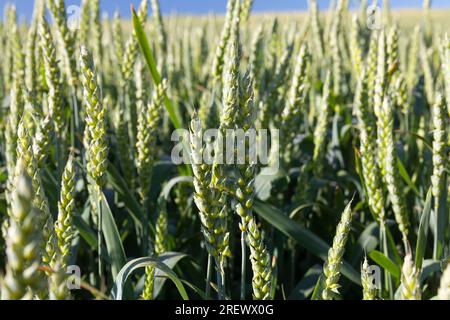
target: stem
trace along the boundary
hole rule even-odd
[[[225,276],[224,272],[218,269],[217,272],[218,293],[218,299],[221,300],[225,300]]]
[[[72,101],[73,107],[75,128],[75,132],[77,132],[78,134],[80,128],[79,117],[79,113],[77,100],[75,88],[72,88]]]
[[[55,144],[56,159],[57,173],[57,177],[59,178],[61,174],[61,165],[62,161],[61,156],[61,142],[59,137],[57,136],[56,136],[55,140],[56,146]]]
[[[211,285],[212,265],[213,260],[211,254],[208,254],[207,263],[207,274],[206,281],[205,296],[205,300],[209,300],[210,298],[211,289]]]
[[[290,277],[291,285],[291,289],[292,291],[295,287],[295,274],[296,258],[295,260],[296,254],[295,247],[296,246],[292,245],[291,256],[291,273]]]
[[[245,231],[242,231],[241,234],[241,300],[245,300],[246,282],[245,284],[246,278],[246,250],[245,235]]]
[[[433,258],[434,260],[438,260],[441,258],[442,254],[442,245],[440,242],[441,235],[442,231],[439,224],[440,218],[439,220],[440,215],[439,204],[439,198],[434,198],[434,213],[436,224],[436,229],[434,234],[433,253]]]
[[[223,300],[226,300],[225,289],[226,285],[225,284],[225,275],[223,271],[221,278],[222,282],[221,285]]]
[[[144,257],[145,256],[148,254],[148,240],[149,242],[148,236],[148,232],[149,222],[148,213],[146,209],[148,203],[147,196],[146,199],[143,200],[142,208],[143,220],[143,226],[142,235],[143,241],[142,245]]]
[[[386,230],[386,226],[384,221],[380,221],[380,245],[382,249],[382,251],[386,257],[389,257],[389,252],[388,248]],[[389,295],[389,297],[392,301],[394,295],[391,276],[388,271],[387,273],[385,270],[384,274],[384,278],[385,286]]]
[[[96,198],[97,203],[98,217],[98,225],[97,229],[98,233],[97,232],[98,240],[98,269],[100,281],[100,286],[102,285],[103,273],[101,257],[102,253],[102,211],[100,205],[100,200],[101,192],[100,187],[96,186],[97,191],[96,194],[97,200]]]

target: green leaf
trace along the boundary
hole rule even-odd
[[[182,283],[183,283],[188,287],[190,288],[201,297],[201,299],[205,300],[207,298],[205,298],[206,296],[205,291],[204,291],[191,283],[185,280],[181,279]]]
[[[303,277],[292,291],[288,298],[288,299],[299,300],[303,300],[313,293],[317,281],[322,273],[323,269],[321,265],[316,264],[307,271]]]
[[[177,288],[183,300],[189,300],[187,293],[182,282],[172,269],[170,269],[163,261],[158,258],[148,257],[143,257],[141,258],[134,259],[123,266],[123,267],[115,278],[115,284],[112,293],[113,298],[116,300],[122,300],[123,293],[123,289],[128,278],[136,269],[143,268],[148,266],[152,266],[156,269],[161,270],[165,275],[171,279]]]
[[[371,222],[365,229],[361,234],[355,246],[353,251],[352,249],[352,256],[350,261],[352,265],[355,265],[361,261],[361,258],[364,252],[369,252],[375,249],[379,242],[379,225],[375,222]]]
[[[112,185],[113,189],[117,192],[121,200],[124,202],[128,212],[132,218],[134,222],[138,227],[142,228],[142,214],[139,203],[131,192],[129,187],[114,165],[109,161],[107,168],[107,172],[108,182]]]
[[[160,84],[162,80],[157,68],[153,53],[150,47],[147,37],[134,9],[132,7],[132,19],[135,33],[145,60],[149,69],[153,79],[156,85]],[[176,111],[170,99],[165,95],[164,101],[166,109],[168,113],[172,123],[177,130],[183,128],[181,118]]]
[[[124,249],[122,243],[121,238],[112,213],[105,197],[102,192],[100,198],[100,207],[102,219],[102,230],[105,241],[108,254],[111,260],[111,266],[112,274],[114,278],[116,277],[123,266],[125,265],[127,261]]]
[[[376,263],[387,271],[394,277],[399,281],[400,277],[401,271],[399,266],[398,266],[391,260],[382,253],[380,251],[374,250],[369,253],[369,257]]]
[[[385,226],[384,230],[386,237],[387,243],[389,250],[389,257],[395,259],[396,264],[400,266],[403,262],[403,261],[398,252],[394,239],[390,230],[390,227],[396,225],[396,222],[388,219]]]
[[[422,283],[431,275],[436,272],[437,272],[441,271],[442,263],[441,261],[437,260],[428,259],[423,261],[423,265],[420,276],[421,283]]]
[[[193,177],[189,176],[178,176],[180,177],[176,177],[168,181],[164,186],[160,194],[160,198],[164,198],[165,201],[169,200],[171,189],[172,191],[173,187],[179,183],[192,183],[193,181]]]
[[[153,80],[156,85],[160,84],[162,80],[161,76],[157,69],[157,67],[153,53],[149,44],[149,42],[142,26],[133,7],[132,8],[132,20],[135,33],[145,60],[148,67],[152,76]],[[183,120],[179,113],[178,109],[174,105],[172,101],[169,98],[166,93],[164,97],[164,104],[167,111],[170,119],[175,129],[183,129]],[[190,165],[186,164],[183,170],[182,167],[179,168],[181,174],[188,175],[192,175],[192,171]],[[189,146],[185,141],[181,143],[186,153],[189,149],[190,151]]]
[[[431,210],[432,196],[431,187],[428,191],[423,211],[421,216],[416,246],[415,263],[418,269],[421,269],[423,261],[425,254],[427,240],[429,227],[430,216]]]
[[[162,254],[161,254],[157,257],[161,261],[171,269],[173,269],[175,266],[179,261],[187,256],[186,254],[175,252],[167,252]],[[158,269],[157,269],[155,273],[154,292],[154,297],[156,298],[159,294],[160,293],[163,286],[167,279],[164,272],[162,270]]]
[[[323,284],[324,276],[323,272],[322,272],[319,277],[314,288],[313,295],[312,293],[311,300],[321,300],[322,297],[321,297],[323,289]]]
[[[77,229],[80,235],[88,244],[91,248],[97,249],[98,246],[97,235],[92,229],[80,216],[76,215],[74,216],[73,217],[73,224]]]
[[[273,175],[274,174],[264,174],[270,170],[270,168],[262,168],[261,173],[256,176],[255,181],[255,191],[256,195],[260,200],[265,201],[270,198],[272,192],[272,188],[276,180],[280,179],[285,177],[285,176],[282,170],[278,170],[277,174]]]
[[[256,200],[255,203],[255,212],[266,221],[284,234],[296,240],[299,245],[304,248],[312,254],[318,257],[324,261],[326,261],[330,247],[327,243],[310,231],[287,217],[278,209],[260,201]],[[356,272],[350,264],[344,261],[342,267],[342,274],[356,284],[360,285],[360,276],[358,272]]]
[[[418,196],[420,196],[420,192],[419,191],[412,181],[406,169],[400,159],[398,157],[397,162],[397,166],[399,170],[399,172],[401,176],[411,190]]]
[[[171,180],[176,173],[177,168],[171,160],[166,160],[158,161],[154,164],[153,168],[153,172],[151,182],[151,186],[149,196],[149,201],[152,201],[152,204],[156,202],[166,182]]]

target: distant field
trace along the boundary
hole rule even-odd
[[[393,10],[392,12],[394,19],[400,23],[401,27],[410,28],[418,24],[422,21],[423,17],[423,11],[416,9],[402,9],[398,10]],[[450,32],[450,9],[440,10],[431,10],[431,16],[435,27],[444,29],[447,28]],[[254,13],[252,19],[258,19],[261,17],[276,16],[290,19],[294,17],[302,17],[306,18],[308,16],[307,12],[298,12],[294,13],[290,12],[282,13],[279,12],[275,13]],[[322,11],[325,16],[327,15],[327,11]],[[355,14],[358,12],[354,12]]]
[[[268,20],[278,16],[280,24],[291,23],[295,21],[302,23],[307,23],[308,14],[306,11],[302,12],[276,12],[254,13],[250,19],[251,23],[257,23],[262,20]],[[394,20],[398,22],[401,29],[411,29],[415,26],[422,23],[423,19],[423,11],[416,9],[401,9],[392,11]],[[431,17],[433,21],[434,27],[445,32],[447,29],[450,33],[450,9],[443,10],[439,10],[431,10]],[[178,15],[172,15],[166,16],[165,20],[173,20],[173,17],[176,16],[178,21],[186,19],[186,23],[190,21],[195,17],[196,22],[207,20],[210,15],[196,16]],[[124,29],[128,32],[131,27],[131,22],[126,20],[124,23]],[[322,16],[325,20],[328,14],[328,11],[322,11]],[[217,25],[217,32],[220,32],[221,26]],[[222,22],[223,20],[219,18],[216,22]],[[356,14],[358,12],[352,12]]]

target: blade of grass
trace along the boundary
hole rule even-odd
[[[428,234],[429,224],[431,211],[432,197],[431,187],[427,194],[425,205],[421,216],[419,228],[418,233],[418,237],[416,245],[415,263],[418,269],[421,269],[423,261],[425,255],[426,245]]]
[[[375,262],[386,270],[394,277],[398,280],[400,279],[400,274],[401,272],[400,267],[397,266],[394,262],[379,251],[375,250],[374,250],[369,253],[369,257]]]
[[[137,16],[135,9],[132,4],[131,8],[132,14],[132,19],[135,33],[145,60],[154,81],[157,86],[161,83],[161,76],[157,69],[157,68],[153,53],[150,47],[149,42],[145,34],[143,27],[140,22]],[[175,129],[182,129],[183,127],[181,118],[178,113],[173,104],[166,94],[164,100],[165,107],[168,112],[173,125],[174,125]]]
[[[412,181],[408,173],[401,160],[399,159],[398,158],[397,164],[399,171],[400,174],[403,179],[411,190],[418,196],[420,196],[420,192],[419,191]]]
[[[127,261],[125,253],[119,232],[112,213],[105,197],[103,193],[100,196],[100,209],[102,212],[102,229],[108,253],[111,259],[111,268],[114,279],[121,269],[126,263]]]
[[[149,257],[143,257],[141,258],[134,259],[127,263],[123,267],[115,278],[115,284],[113,289],[112,294],[115,300],[122,300],[123,294],[123,290],[126,283],[127,278],[137,269],[146,267],[151,266],[164,272],[173,282],[177,288],[183,300],[190,300],[187,294],[183,284],[175,272],[157,258]]]

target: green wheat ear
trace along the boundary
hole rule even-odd
[[[6,242],[6,274],[1,283],[1,300],[17,300],[22,299],[29,300],[33,299],[35,294],[39,293],[45,287],[44,273],[38,270],[41,260],[41,252],[42,234],[40,212],[33,205],[35,194],[33,190],[32,181],[27,172],[27,164],[25,159],[20,158],[17,165],[15,182],[11,197],[11,215],[8,228]]]
[[[378,148],[379,152],[378,157],[380,161],[380,167],[384,182],[388,190],[389,197],[391,201],[396,221],[406,244],[410,226],[409,216],[406,210],[405,200],[401,188],[401,179],[397,167],[397,156],[396,143],[394,133],[394,120],[392,107],[389,98],[385,96],[382,104],[380,110],[378,110],[377,120],[378,140],[379,144]]]
[[[106,110],[102,104],[101,90],[98,85],[97,80],[97,73],[94,67],[92,58],[85,47],[82,47],[80,57],[81,79],[83,87],[83,98],[86,115],[86,129],[88,149],[87,167],[88,173],[99,188],[102,188],[105,182],[106,164],[108,149],[106,133]]]
[[[328,253],[328,257],[323,267],[324,281],[323,280],[324,288],[321,295],[324,300],[329,300],[333,299],[333,296],[338,295],[340,286],[339,283],[341,267],[346,244],[350,230],[353,213],[351,208],[352,200],[346,207],[343,213],[340,221],[337,227],[335,237],[334,235],[333,244]]]
[[[57,236],[59,252],[61,256],[60,267],[64,269],[67,265],[70,253],[71,246],[71,242],[75,235],[75,230],[73,224],[73,220],[75,201],[75,176],[76,172],[75,168],[73,155],[70,155],[62,175],[60,199],[58,203],[58,217],[55,223],[55,231]]]
[[[50,28],[44,16],[41,20],[39,27],[40,43],[40,48],[44,62],[45,76],[46,84],[49,89],[48,98],[48,108],[57,133],[61,135],[64,126],[63,115],[63,103],[61,97],[62,93],[62,89],[57,56],[56,48],[54,44]]]
[[[363,289],[363,300],[376,300],[377,298],[377,288],[375,288],[372,282],[372,278],[370,277],[369,270],[369,266],[367,258],[365,256],[363,264],[361,266],[361,281]]]
[[[60,49],[63,56],[64,71],[70,86],[74,86],[77,82],[76,72],[75,49],[75,45],[73,35],[68,26],[67,21],[66,6],[64,0],[47,0],[46,3],[49,10],[55,23],[57,32],[58,40],[58,46]]]
[[[403,300],[421,300],[420,274],[420,270],[417,269],[414,263],[411,253],[408,253],[404,259],[403,266],[401,272],[401,296]]]

